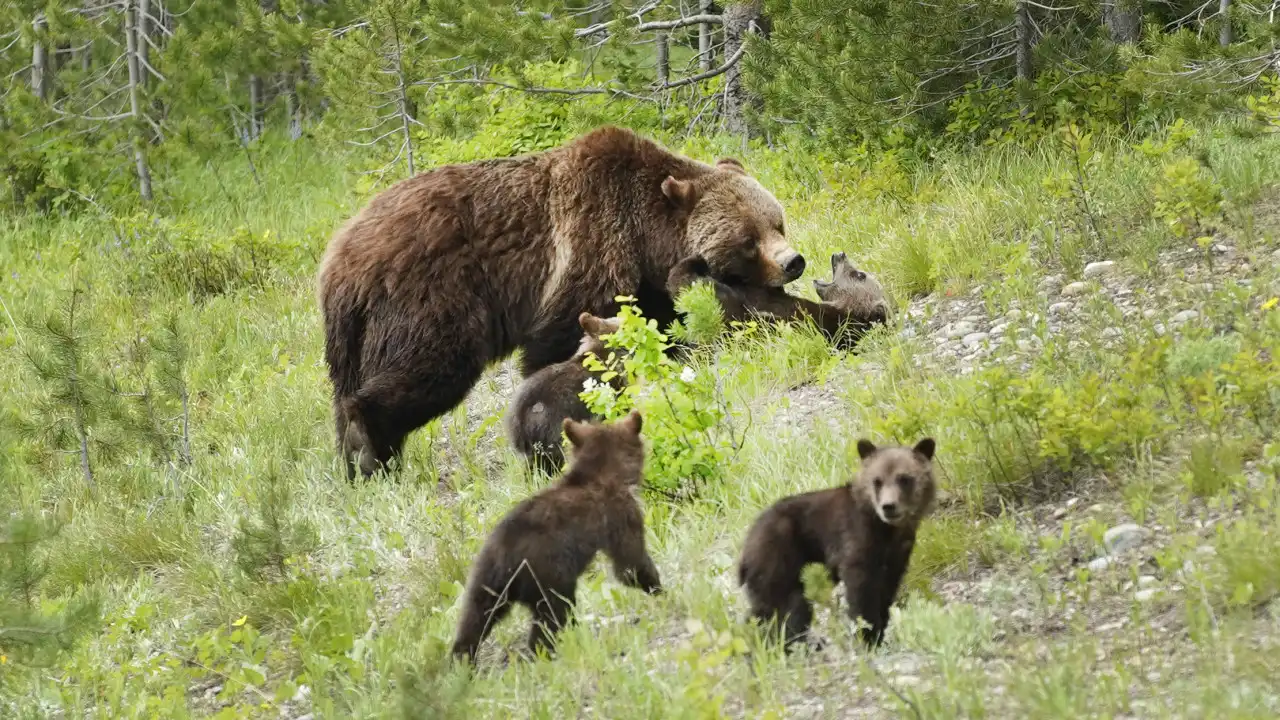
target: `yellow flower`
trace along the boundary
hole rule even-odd
[[[1280,297],[1272,297],[1261,305],[1261,310],[1270,310],[1276,307],[1280,302]]]
[[[241,617],[232,623],[234,627],[241,627],[246,623],[247,619],[247,615],[241,616]]]

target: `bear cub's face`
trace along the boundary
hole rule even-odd
[[[720,159],[713,173],[691,180],[682,180],[669,176],[662,184],[663,195],[687,215],[686,238],[687,254],[698,254],[707,260],[714,276],[730,283],[779,288],[799,278],[805,270],[805,259],[789,245],[785,235],[785,216],[782,206],[770,192],[747,174],[741,163],[733,159]]]
[[[848,259],[844,252],[838,252],[832,255],[831,261],[833,281],[815,279],[812,284],[821,301],[846,312],[855,313],[867,317],[881,315],[887,319],[889,311],[887,297],[883,288],[875,277],[855,267]]]
[[[888,525],[898,527],[914,527],[933,510],[936,496],[936,484],[932,474],[932,463],[935,447],[934,439],[924,438],[913,447],[892,447],[878,448],[868,440],[859,440],[857,447],[862,463],[858,478],[857,488],[866,493],[878,517]]]
[[[579,317],[579,323],[584,332],[575,355],[578,359],[584,357],[589,353],[593,353],[598,357],[605,358],[608,352],[603,340],[603,336],[612,334],[620,329],[621,319],[617,317],[609,318],[602,318],[583,311]]]

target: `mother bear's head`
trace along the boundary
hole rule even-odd
[[[718,161],[713,171],[691,179],[666,178],[661,185],[665,197],[685,214],[686,247],[705,258],[714,276],[723,281],[770,287],[780,287],[799,278],[805,269],[805,259],[789,245],[785,235],[785,212],[777,199],[757,181],[748,175],[741,163],[734,159],[726,158]]]

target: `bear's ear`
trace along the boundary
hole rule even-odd
[[[857,444],[857,449],[860,459],[864,460],[877,451],[877,447],[870,441],[865,439],[860,439]]]
[[[691,211],[696,203],[696,190],[692,182],[677,179],[669,175],[662,183],[662,191],[665,197],[678,207],[686,211]]]
[[[643,424],[641,413],[637,410],[632,410],[627,417],[622,420],[620,424],[631,433],[639,435]]]
[[[574,447],[581,447],[586,437],[585,424],[577,422],[569,418],[565,418],[563,422],[563,430],[565,435]]]
[[[725,157],[718,160],[716,164],[717,169],[733,172],[744,175],[748,175],[745,168],[740,161],[734,158]]]
[[[927,460],[932,461],[935,450],[935,441],[931,438],[924,438],[917,443],[914,448],[915,451],[925,457]]]

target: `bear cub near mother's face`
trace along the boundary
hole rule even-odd
[[[810,563],[824,564],[833,582],[844,582],[849,619],[863,618],[870,627],[861,629],[860,636],[870,647],[881,644],[891,608],[906,570],[921,521],[935,509],[936,485],[932,472],[935,442],[927,437],[912,447],[877,447],[868,440],[859,440],[857,447],[862,463],[854,482],[839,487],[787,497],[762,512],[749,530],[739,564],[739,581],[748,596],[752,617],[773,636],[781,629],[786,649],[807,638],[812,619],[812,604],[805,596],[800,572]]]
[[[627,417],[610,425],[564,421],[564,431],[572,445],[572,460],[569,470],[556,485],[520,503],[498,525],[488,537],[474,565],[465,594],[453,650],[455,656],[473,661],[480,644],[517,602],[529,608],[534,615],[528,642],[529,651],[553,653],[556,634],[571,621],[578,579],[599,551],[609,557],[619,581],[653,595],[663,592],[658,572],[646,549],[642,511],[632,491],[641,481],[644,459],[640,414],[634,411]]]
[[[531,466],[549,475],[559,471],[565,459],[561,436],[564,419],[583,421],[595,418],[579,395],[588,379],[600,380],[600,373],[587,370],[582,363],[591,352],[603,360],[609,355],[602,337],[617,331],[620,326],[620,318],[600,318],[585,312],[580,314],[579,321],[583,334],[577,352],[568,360],[548,366],[524,379],[517,388],[510,402],[505,420],[508,437],[513,448],[527,459]],[[616,390],[622,390],[624,379],[619,375],[609,381]]]
[[[667,290],[674,298],[695,282],[707,282],[712,285],[723,312],[724,322],[745,321],[756,317],[781,320],[811,319],[823,334],[840,348],[851,348],[874,325],[888,323],[889,311],[887,296],[875,277],[853,266],[843,252],[837,252],[831,258],[833,277],[831,281],[814,279],[814,287],[822,302],[817,303],[789,294],[783,289],[731,284],[715,276],[706,260],[700,256],[690,256],[677,263],[668,275]]]

